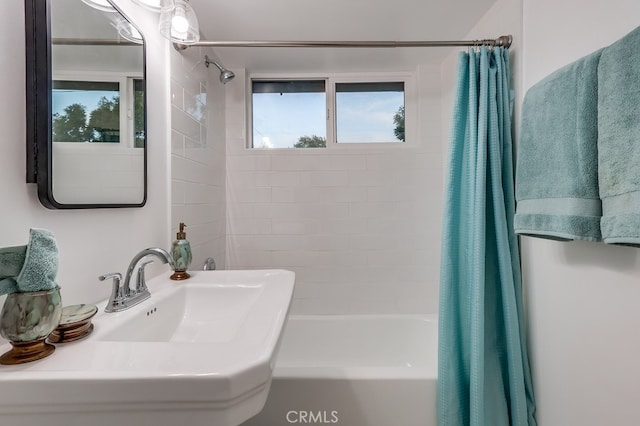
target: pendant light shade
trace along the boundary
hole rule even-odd
[[[113,24],[117,31],[120,36],[129,41],[138,44],[143,44],[144,42],[142,34],[138,30],[135,26],[121,16],[116,14]]]
[[[114,12],[118,11],[113,7],[113,5],[106,0],[82,0],[82,2],[95,9],[96,9],[107,12]]]
[[[198,42],[200,38],[198,21],[194,11],[187,0],[175,0],[175,6],[171,11],[162,13],[160,17],[159,28],[161,35],[175,43],[188,45]]]
[[[136,4],[144,8],[153,12],[159,13],[170,12],[175,6],[175,0],[131,0]]]

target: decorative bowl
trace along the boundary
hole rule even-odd
[[[13,365],[32,361],[43,358],[49,355],[55,350],[54,346],[46,343],[45,339],[58,326],[62,312],[60,288],[34,292],[21,292],[8,294],[0,314],[0,335],[10,341],[12,349],[0,357],[0,364]]]

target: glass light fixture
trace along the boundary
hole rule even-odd
[[[139,44],[143,44],[144,40],[142,35],[135,26],[121,16],[116,14],[113,24],[117,31],[120,36],[129,41]]]
[[[131,0],[136,4],[144,8],[153,12],[159,13],[170,12],[175,6],[175,0]]]
[[[188,0],[175,0],[175,7],[171,11],[162,13],[160,17],[159,28],[161,35],[175,43],[184,44],[186,45],[195,43],[200,40],[199,27],[196,15],[193,9],[188,2]]]
[[[113,5],[106,0],[82,0],[82,2],[93,8],[103,11],[108,12],[117,12],[117,11],[113,6]]]

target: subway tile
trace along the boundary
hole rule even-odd
[[[256,235],[252,237],[252,247],[249,249],[256,250],[266,250],[270,251],[287,250],[304,250],[309,248],[306,238],[298,236],[288,235]]]
[[[294,201],[300,203],[311,203],[320,200],[327,203],[366,202],[366,189],[358,187],[297,187],[295,188],[291,188],[294,195]]]
[[[369,170],[365,171],[349,171],[347,183],[351,186],[378,187],[383,187],[392,183],[389,174],[383,171],[372,171]]]
[[[228,208],[229,212],[229,216],[240,218],[254,218],[254,205],[252,204],[238,203],[233,200],[229,199],[227,201],[229,204]]]
[[[271,187],[272,195],[272,201],[275,203],[292,203],[296,201],[296,194],[294,188],[282,187]]]
[[[344,170],[342,171],[359,170],[365,170],[367,165],[365,156],[361,154],[356,155],[338,155],[324,156],[319,159],[319,164],[320,170],[335,171]]]
[[[414,170],[423,168],[426,161],[425,155],[415,152],[415,150],[411,150],[411,152],[401,153],[403,154],[379,155],[368,155],[366,159],[366,165],[368,170]]]
[[[184,185],[185,203],[188,204],[206,204],[212,201],[210,195],[211,187],[207,185],[199,183],[189,183]]]
[[[302,174],[301,178],[304,186],[319,187],[324,187],[329,186],[333,187],[338,186],[347,186],[349,182],[349,174],[345,171],[313,171]]]
[[[199,183],[211,181],[211,175],[216,171],[211,170],[206,166],[188,159],[174,155],[172,158],[172,176],[174,179]]]
[[[243,136],[237,134],[238,132],[231,131],[227,128],[225,129],[226,149],[227,154],[229,157],[234,156],[247,155],[248,150],[246,147],[246,142]]]
[[[350,235],[365,234],[367,231],[367,222],[363,220],[350,218],[344,219],[330,219],[328,218],[319,222],[320,229],[319,233],[326,235]]]
[[[251,203],[252,209],[252,217],[259,218],[271,218],[275,217],[273,208],[274,204],[268,203]]]
[[[184,144],[185,152],[184,156],[189,158],[194,161],[202,163],[207,163],[200,158],[206,150],[206,148],[202,142],[199,138],[195,140],[185,136],[184,140]]]
[[[308,235],[317,234],[321,232],[322,223],[317,220],[284,220],[280,218],[272,218],[272,230],[274,235],[280,234],[287,235]]]
[[[272,252],[266,251],[243,251],[234,253],[233,263],[236,267],[253,268],[270,268],[274,264],[272,256]]]
[[[271,187],[272,174],[270,172],[262,171],[235,171],[230,173],[229,180],[230,185],[238,189],[257,187]]]
[[[182,219],[185,216],[186,206],[182,204],[172,204],[171,209],[171,223],[179,223]]]
[[[171,153],[175,155],[183,156],[185,155],[184,148],[185,143],[184,140],[184,135],[173,130],[171,132]]]
[[[272,251],[273,263],[275,265],[282,265],[282,267],[309,266],[313,265],[316,260],[314,256],[314,252],[306,251],[294,250],[283,250],[279,251]]]
[[[399,288],[395,298],[395,302],[398,312],[404,314],[412,314],[437,313],[439,300],[438,281],[424,282],[411,285],[406,285]]]
[[[401,248],[390,247],[385,249],[377,250],[370,250],[365,253],[367,265],[381,265],[408,266],[428,265],[437,269],[440,261],[439,257],[439,253],[434,253],[430,250],[412,250]]]
[[[233,187],[230,187],[229,190],[231,194],[231,199],[236,202],[243,203],[266,203],[271,201],[271,187],[253,187],[237,189]]]
[[[173,179],[171,184],[172,191],[171,196],[172,200],[172,204],[185,204],[185,182]]]
[[[229,217],[228,230],[234,235],[267,235],[272,233],[271,219],[241,218]]]
[[[258,171],[271,170],[271,158],[267,156],[246,155],[248,156],[231,156],[227,158],[227,169],[230,171]]]
[[[188,138],[185,138],[185,158],[205,166],[211,168],[219,162],[218,160],[219,154],[196,141],[194,141]],[[220,176],[224,176],[224,167],[216,170]]]
[[[198,93],[194,94],[185,90],[184,93],[184,105],[182,109],[192,118],[202,124],[206,126],[208,113],[207,108],[205,104],[201,103],[199,99],[206,98],[205,94]]]
[[[282,219],[316,219],[320,220],[346,218],[348,215],[348,205],[345,203],[338,204],[338,203],[278,203],[272,205],[271,212],[274,217]]]
[[[305,237],[305,247],[311,250],[329,250],[344,251],[351,250],[352,243],[351,240],[354,237],[347,235],[310,235]]]
[[[308,282],[301,282],[296,279],[296,284],[294,290],[293,299],[305,299],[316,298],[322,294],[323,289],[324,285],[322,283]]]
[[[300,155],[297,151],[292,151],[286,154],[283,152],[273,152],[272,158],[273,168],[274,171],[307,171],[322,170],[322,165],[315,156]]]
[[[366,219],[366,230],[369,235],[390,235],[403,236],[417,234],[424,235],[425,226],[425,222],[417,223],[412,220],[406,220],[409,218],[403,217],[402,211],[401,214],[391,217],[375,216]]]
[[[181,84],[172,77],[171,82],[170,90],[171,104],[175,106],[181,110],[184,109],[183,96],[183,88]]]
[[[200,139],[199,139],[201,143],[204,147],[207,147],[215,143],[214,141],[209,141],[207,127],[201,123],[200,128]]]
[[[297,187],[302,186],[302,172],[296,171],[274,171],[270,173],[270,177],[271,185],[275,187]]]
[[[182,134],[185,136],[195,140],[199,140],[200,136],[200,124],[183,111],[172,105],[171,112],[171,126],[173,130]]]
[[[378,202],[410,202],[420,197],[428,196],[428,194],[425,190],[425,186],[403,186],[393,185],[395,186],[387,185],[389,186],[366,187],[366,201],[375,203]]]
[[[399,216],[398,207],[396,203],[385,203],[349,203],[349,217],[353,218],[362,219],[374,218],[378,217],[395,218]]]

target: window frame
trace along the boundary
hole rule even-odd
[[[415,73],[411,72],[385,72],[383,73],[313,73],[295,74],[253,73],[248,75],[247,82],[247,133],[245,149],[252,150],[280,151],[284,150],[309,151],[342,150],[365,149],[404,149],[419,146],[418,130],[418,116],[417,87]],[[307,80],[320,80],[325,81],[325,90],[327,114],[326,119],[326,148],[273,148],[253,147],[253,89],[252,84],[254,80],[280,80],[284,81]],[[336,83],[382,83],[385,82],[404,82],[405,120],[405,142],[345,142],[339,143],[335,140],[337,135],[336,104]]]
[[[127,135],[124,137],[121,136],[119,142],[99,143],[88,143],[92,146],[109,146],[113,148],[135,148],[135,118],[134,114],[135,100],[135,80],[140,80],[144,78],[142,74],[138,75],[124,72],[65,71],[56,72],[52,77],[52,81],[102,82],[116,82],[119,84],[120,100],[119,123],[120,122],[121,135]],[[70,143],[72,142],[56,141],[56,143]]]

